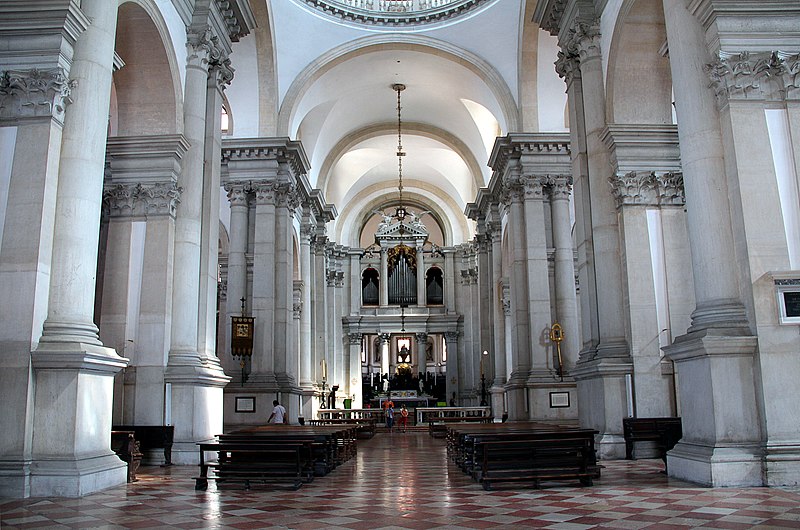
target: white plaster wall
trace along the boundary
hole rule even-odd
[[[0,127],[0,253],[2,249],[3,230],[7,207],[8,195],[16,141],[17,127]]]
[[[765,109],[768,131],[778,188],[791,269],[800,269],[800,195],[798,191],[798,176],[794,162],[787,111],[783,109]]]
[[[259,118],[258,76],[259,72],[255,45],[257,41],[252,34],[237,43],[233,43],[231,62],[235,71],[234,78],[230,86],[225,91],[229,104],[234,126],[233,135],[237,137],[257,137]]]
[[[568,130],[565,123],[565,109],[567,104],[566,85],[556,72],[554,64],[557,58],[558,48],[557,37],[551,36],[546,31],[539,31],[537,74],[539,131],[556,132],[563,132]]]

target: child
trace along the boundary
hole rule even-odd
[[[402,404],[400,413],[399,424],[401,428],[401,432],[405,433],[408,421],[408,417],[409,413],[407,409],[405,404]]]

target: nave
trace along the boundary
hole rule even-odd
[[[0,499],[0,524],[4,528],[207,528],[386,529],[531,527],[576,530],[594,528],[636,529],[695,528],[800,528],[800,489],[760,488],[704,488],[666,477],[660,460],[604,461],[601,477],[593,487],[584,488],[568,483],[552,483],[541,489],[503,489],[487,492],[446,459],[444,440],[434,440],[423,432],[382,433],[369,440],[359,442],[358,455],[325,477],[320,477],[296,491],[210,487],[207,491],[195,491],[193,478],[197,472],[194,466],[141,467],[138,481],[77,499],[45,498],[16,500]]]

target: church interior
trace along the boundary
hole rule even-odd
[[[441,409],[515,426],[528,423],[587,432],[601,469],[595,488],[562,489],[554,503],[598,503],[616,492],[631,504],[638,489],[652,487],[679,503],[719,491],[702,505],[723,518],[740,495],[754,511],[753,488],[765,486],[763,502],[787,507],[762,518],[744,512],[715,528],[799,525],[800,404],[800,2],[789,0],[10,0],[0,3],[0,497],[0,512],[31,507],[35,498],[92,498],[113,512],[114,491],[145,504],[192,494],[202,445],[224,434],[264,426],[277,399],[294,427],[343,411],[384,420],[387,401],[409,407],[412,425]],[[457,492],[476,511],[483,492],[447,466],[443,441],[429,440],[427,430],[402,433],[381,430],[330,477],[330,490],[388,497],[396,485],[418,509],[406,529],[448,524],[442,506],[425,509],[422,492]],[[168,433],[171,452],[145,450],[137,483],[110,445],[110,433],[120,426],[152,427]],[[660,462],[652,446],[637,444],[637,461],[626,460],[626,422],[633,418],[679,418],[680,433]],[[323,527],[374,528],[312,517],[329,476],[277,497]],[[531,524],[524,505],[547,500],[546,490],[527,490],[482,526]],[[590,518],[569,528],[629,527]],[[410,462],[394,484],[393,453]],[[236,491],[223,502],[245,506],[249,493]],[[377,504],[394,515],[406,508]]]

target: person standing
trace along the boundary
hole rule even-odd
[[[268,424],[269,423],[281,424],[286,423],[286,409],[281,405],[280,405],[278,400],[273,400],[273,410],[268,420]]]
[[[384,404],[386,424],[387,429],[391,432],[393,427],[394,419],[394,403],[389,398]]]
[[[399,422],[398,424],[401,429],[401,432],[405,433],[407,429],[409,412],[404,403],[401,406]]]

